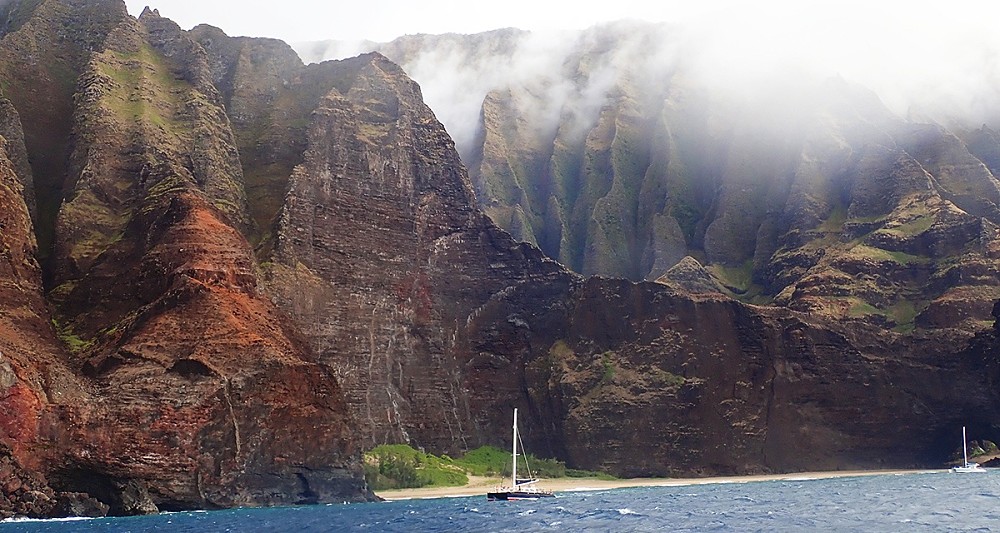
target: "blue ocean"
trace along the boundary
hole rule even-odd
[[[444,498],[373,503],[174,513],[138,517],[55,521],[21,521],[0,523],[0,532],[243,532],[266,531],[312,532],[345,531],[388,532],[441,531],[785,531],[1000,531],[1000,471],[981,474],[956,474],[937,472],[838,478],[703,484],[558,493],[558,498],[524,502],[487,502],[485,497]]]

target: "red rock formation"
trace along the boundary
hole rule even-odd
[[[6,153],[7,146],[19,144],[21,140],[0,138],[0,301],[5,302],[0,317],[0,517],[21,514],[44,517],[53,513],[56,495],[40,474],[51,461],[58,457],[61,428],[54,428],[53,409],[62,404],[74,404],[89,399],[78,380],[63,362],[61,345],[47,319],[47,308],[43,295],[41,270],[36,259],[37,248],[22,183]],[[10,120],[5,115],[0,122]]]
[[[2,140],[0,144],[0,211],[0,270],[0,290],[7,301],[21,300],[24,307],[19,315],[5,314],[2,326],[4,343],[0,351],[0,389],[3,393],[0,397],[5,409],[0,409],[0,432],[19,451],[37,439],[37,420],[45,403],[45,397],[36,368],[28,363],[31,359],[30,343],[37,338],[45,339],[47,331],[44,321],[32,318],[44,315],[44,301],[41,296],[41,273],[35,257],[36,247],[30,219],[23,197],[23,189],[5,150],[8,141]]]
[[[45,401],[45,394],[61,394],[59,383],[41,383],[45,342],[4,367],[5,401],[11,407],[1,426],[25,466],[44,472],[53,486],[87,492],[108,504],[113,514],[134,514],[157,510],[371,499],[361,475],[360,457],[340,388],[328,369],[313,362],[311,353],[282,315],[258,289],[256,259],[242,232],[252,228],[242,196],[242,177],[228,121],[211,84],[199,76],[198,47],[175,26],[147,12],[140,23],[125,16],[81,75],[77,104],[70,193],[60,209],[51,272],[55,321],[66,346],[55,340],[43,299],[30,224],[16,177],[7,165],[5,179],[12,202],[21,202],[3,237],[19,237],[14,273],[9,278],[20,284],[34,280],[38,305],[27,314],[45,326],[56,363],[65,361],[85,379],[76,400]],[[44,438],[52,454],[41,455],[31,446]]]

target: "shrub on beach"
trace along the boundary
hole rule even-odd
[[[381,445],[365,454],[365,477],[372,490],[382,490],[408,488],[460,486],[468,484],[468,475],[490,477],[508,477],[511,473],[511,456],[509,452],[492,446],[484,446],[470,451],[457,460],[445,455],[437,456],[414,449],[407,445]],[[565,463],[554,459],[541,459],[529,454],[525,458],[532,474],[541,478],[586,477],[608,477],[598,473],[566,468]]]
[[[406,445],[382,445],[365,454],[365,477],[370,487],[374,490],[444,486],[461,486],[468,483],[468,478],[462,469],[446,456],[439,457],[416,450]]]

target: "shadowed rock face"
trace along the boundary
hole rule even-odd
[[[745,306],[721,297],[684,298],[660,285],[595,279],[567,283],[565,289],[546,293],[525,288],[483,308],[472,322],[468,343],[470,403],[484,425],[501,426],[502,404],[527,405],[525,438],[532,449],[566,458],[571,464],[612,470],[622,475],[663,475],[743,473],[921,465],[950,449],[955,429],[961,419],[992,420],[996,414],[989,398],[997,394],[985,383],[993,365],[975,354],[950,352],[951,339],[899,337],[861,323],[822,325],[781,309]],[[890,454],[901,434],[914,440]],[[980,431],[992,434],[992,422],[983,424]]]
[[[16,162],[22,144],[37,179],[37,147],[16,137],[27,121],[16,98],[0,108],[0,208],[0,439],[0,512],[137,514],[151,511],[372,499],[362,475],[360,451],[375,444],[404,442],[436,452],[459,452],[485,443],[506,446],[511,408],[524,408],[526,445],[535,452],[621,475],[707,474],[937,464],[952,451],[954,427],[970,424],[975,438],[997,438],[997,371],[990,335],[970,336],[958,328],[938,327],[934,333],[888,331],[869,320],[832,320],[836,313],[800,313],[795,307],[824,297],[848,271],[861,279],[870,262],[831,258],[827,277],[797,282],[787,308],[751,306],[726,297],[729,287],[694,296],[669,283],[715,287],[694,258],[659,283],[580,277],[499,228],[480,209],[454,144],[403,70],[378,53],[305,67],[277,41],[233,38],[210,26],[186,32],[148,10],[137,20],[120,15],[76,66],[67,173],[48,245],[37,246],[25,172]],[[988,207],[956,180],[949,200],[925,186],[912,166],[937,166],[957,176],[975,166],[944,153],[957,141],[942,131],[912,131],[909,140],[930,155],[923,163],[880,147],[858,161],[852,188],[859,191],[843,226],[872,247],[908,254],[965,254],[972,239],[989,244]],[[949,274],[914,266],[909,275],[946,293],[955,287],[950,276],[991,278],[986,262],[953,261]],[[30,17],[0,39],[0,57],[15,58],[21,31],[64,19]],[[67,0],[45,0],[31,12],[86,15],[84,5]],[[892,210],[897,231],[867,231],[865,219]],[[919,319],[951,324],[943,303]],[[933,206],[933,221],[916,223],[926,213],[902,211],[912,205]],[[789,264],[824,264],[828,257],[817,251]],[[964,310],[968,301],[957,296],[949,304]]]
[[[61,203],[69,156],[74,109],[73,101],[78,75],[88,60],[91,51],[100,49],[107,34],[127,13],[123,2],[116,0],[68,0],[57,2],[33,0],[18,0],[5,3],[8,24],[4,29],[0,49],[0,76],[4,80],[2,92],[16,106],[24,131],[24,139],[34,177],[34,196],[38,203],[36,226],[45,252],[53,233],[54,219]],[[31,212],[36,212],[35,206],[29,205]]]
[[[30,213],[35,214],[36,204],[34,192],[34,181],[24,142],[24,135],[21,125],[20,118],[14,105],[0,94],[0,134],[6,141],[5,151],[22,189],[21,195]]]

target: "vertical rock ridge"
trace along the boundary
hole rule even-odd
[[[34,179],[34,193],[37,199],[37,219],[36,232],[39,236],[41,253],[47,257],[51,245],[56,215],[62,200],[62,191],[69,161],[74,108],[73,98],[78,76],[85,69],[91,51],[100,50],[108,33],[129,16],[122,0],[16,0],[9,5],[15,16],[0,44],[0,90],[17,108],[24,130],[24,139]]]
[[[0,135],[6,139],[5,151],[21,184],[26,205],[33,219],[37,217],[37,208],[34,190],[34,181],[24,141],[20,117],[12,103],[4,97],[0,91]]]
[[[248,211],[237,147],[203,50],[175,25],[147,11],[140,22],[128,17],[109,33],[103,49],[93,55],[81,75],[76,100],[70,187],[58,218],[53,266],[55,322],[73,365],[95,390],[96,400],[51,410],[52,428],[64,454],[44,467],[54,487],[91,492],[118,514],[138,514],[157,510],[296,503],[304,478],[313,502],[372,499],[361,474],[360,453],[350,432],[351,420],[335,378],[315,363],[307,345],[259,290],[256,260],[245,236],[255,233]],[[14,412],[31,416],[23,406]]]

